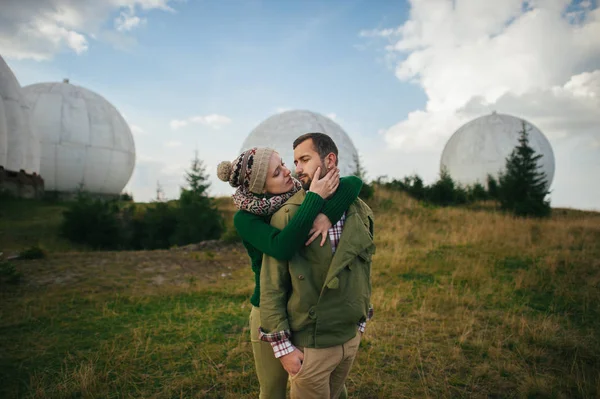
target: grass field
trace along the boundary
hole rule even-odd
[[[490,206],[439,209],[424,206],[398,193],[378,190],[372,205],[375,213],[377,250],[372,270],[375,317],[369,324],[347,385],[352,398],[427,398],[450,397],[487,398],[591,398],[600,397],[600,213],[556,209],[551,220],[517,220],[492,211]],[[252,277],[242,245],[219,246],[200,250],[193,247],[161,251],[123,252],[96,252],[74,249],[53,234],[60,219],[60,204],[18,208],[15,204],[3,208],[0,221],[0,251],[17,252],[34,241],[49,250],[45,259],[12,262],[23,275],[20,285],[0,284],[0,398],[254,398],[259,395],[249,340],[248,322]],[[219,204],[231,218],[230,201],[221,198]]]

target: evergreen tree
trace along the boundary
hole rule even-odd
[[[544,217],[549,216],[551,211],[550,202],[544,198],[549,194],[547,178],[537,161],[542,158],[542,154],[536,154],[529,144],[529,130],[523,120],[518,144],[506,161],[506,170],[500,174],[498,191],[501,209],[512,212],[516,216],[526,217],[524,216]]]
[[[490,198],[494,199],[498,199],[499,195],[498,182],[496,178],[490,174],[488,174],[487,179],[487,193]]]
[[[354,159],[356,166],[356,168],[353,175],[358,177],[364,182],[359,193],[359,197],[364,200],[368,200],[374,196],[374,188],[373,184],[368,184],[366,181],[367,174],[365,169],[362,165],[359,155],[354,155]]]
[[[193,160],[192,159],[190,170],[185,172],[185,179],[188,185],[190,191],[200,196],[205,196],[207,191],[210,186],[210,182],[208,180],[203,163],[198,157],[198,153],[196,150]]]
[[[189,171],[186,171],[185,179],[187,183],[187,187],[181,189],[181,193],[179,201],[178,220],[177,227],[173,242],[179,245],[183,245],[210,239],[218,239],[221,235],[224,229],[224,221],[213,200],[208,195],[208,191],[210,184],[203,163],[198,157],[198,153],[196,152]]]
[[[445,167],[440,172],[440,177],[436,182],[425,190],[425,197],[428,202],[442,206],[449,206],[463,204],[467,202],[467,192],[461,187],[456,184]]]

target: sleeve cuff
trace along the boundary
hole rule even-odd
[[[286,355],[291,353],[296,349],[292,344],[290,340],[286,338],[286,339],[280,341],[270,342],[271,345],[273,349],[275,358],[279,358]]]
[[[364,333],[366,328],[366,322],[360,322],[358,325],[358,330],[362,333]]]
[[[291,332],[288,330],[277,331],[272,333],[267,333],[260,327],[258,328],[259,335],[259,339],[263,341],[270,342],[275,342],[282,341],[291,337]]]
[[[366,321],[359,322],[357,325],[358,325],[358,330],[362,333],[364,333],[366,329],[366,325],[368,320],[369,322],[372,318],[374,314],[374,310],[372,306],[372,304],[369,308]]]

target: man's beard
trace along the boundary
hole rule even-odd
[[[308,191],[313,180],[314,179],[309,177],[307,181],[305,182],[304,183],[301,179],[302,186],[305,191]],[[328,170],[325,166],[323,162],[322,162],[320,166],[321,168],[321,173],[319,178],[322,178],[327,174]]]

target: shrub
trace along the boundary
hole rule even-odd
[[[492,199],[496,199],[496,201],[499,197],[498,181],[491,175],[487,175],[487,190],[488,196]]]
[[[359,193],[359,198],[366,201],[371,199],[374,197],[375,191],[374,185],[373,183],[369,184],[365,182],[363,182],[363,184]]]
[[[21,259],[41,259],[45,257],[46,255],[43,249],[36,245],[31,247],[30,247],[20,252],[19,257]]]
[[[173,237],[176,230],[178,221],[177,208],[169,203],[161,202],[156,202],[152,205],[147,207],[145,211],[134,227],[135,233],[134,241],[140,249],[167,249],[171,247],[174,242]]]
[[[60,229],[62,235],[72,241],[78,243],[86,244],[96,249],[103,249],[120,248],[122,239],[121,224],[119,218],[119,208],[116,201],[107,201],[93,198],[85,192],[79,192],[75,201],[70,204],[67,210],[62,213],[64,217]]]

